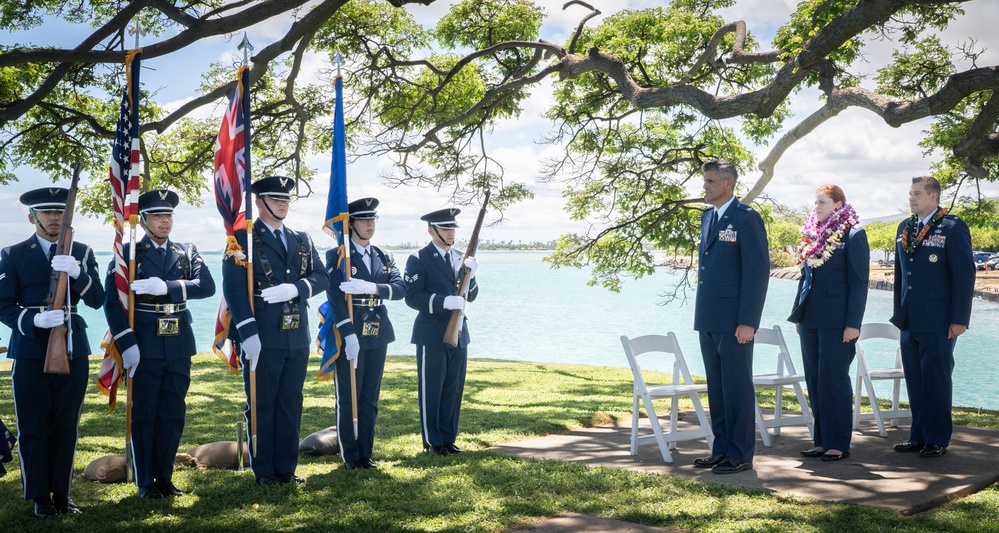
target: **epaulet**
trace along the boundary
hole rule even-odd
[[[957,220],[961,220],[959,216],[955,214],[948,213],[942,218],[946,219]]]
[[[744,211],[754,211],[754,210],[751,206],[741,202],[739,202],[737,206],[740,209]]]

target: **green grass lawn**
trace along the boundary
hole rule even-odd
[[[337,457],[302,457],[297,474],[308,477],[306,486],[257,487],[251,473],[178,466],[173,481],[189,495],[160,502],[140,500],[135,486],[94,484],[81,475],[86,464],[100,456],[124,452],[124,403],[108,415],[105,398],[92,386],[83,412],[72,495],[84,514],[40,521],[31,515],[31,503],[23,500],[17,461],[8,464],[9,474],[0,479],[0,531],[91,531],[104,533],[125,529],[185,531],[430,531],[471,532],[500,531],[566,512],[579,512],[663,527],[699,531],[999,531],[999,491],[996,486],[914,518],[886,510],[829,503],[760,491],[734,489],[717,484],[607,468],[589,468],[578,464],[520,459],[481,450],[498,443],[627,418],[630,414],[631,374],[625,369],[472,359],[469,365],[458,445],[471,453],[439,458],[422,452],[417,409],[415,359],[391,355],[386,368],[375,445],[376,470],[346,471]],[[235,439],[235,423],[242,418],[242,379],[230,374],[213,355],[197,355],[181,452],[203,443]],[[333,384],[312,379],[318,366],[314,361],[305,390],[304,435],[333,425]],[[955,410],[956,424],[999,428],[999,413]],[[12,428],[14,424],[8,365],[0,367],[0,412]],[[100,361],[93,357],[92,370],[95,375]]]

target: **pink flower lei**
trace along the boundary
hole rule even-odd
[[[810,268],[816,268],[824,264],[842,242],[844,237],[852,227],[858,223],[858,218],[856,212],[850,204],[845,204],[840,208],[835,210],[822,222],[817,221],[814,208],[801,228],[802,238],[797,247],[800,260],[805,262]]]

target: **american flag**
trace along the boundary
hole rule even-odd
[[[335,81],[335,108],[330,180],[326,217],[323,230],[333,236],[337,241],[338,266],[343,277],[339,280],[331,280],[331,284],[346,281],[347,275],[342,265],[346,252],[344,227],[348,222],[349,217],[346,184],[345,132],[343,106],[343,78],[338,75]],[[331,378],[334,370],[333,363],[339,357],[343,343],[338,330],[333,325],[334,320],[327,304],[325,308],[321,307],[320,318],[321,327],[316,342],[321,355],[320,371],[316,379],[327,380]],[[331,332],[334,336],[334,343],[330,345],[328,337]]]
[[[220,127],[214,154],[214,178],[216,203],[223,220],[227,236],[227,246],[226,253],[236,258],[237,264],[243,264],[247,258],[239,242],[246,242],[246,220],[252,216],[250,211],[249,186],[250,173],[249,144],[250,125],[249,120],[249,68],[244,66],[237,72],[238,84],[230,100]],[[231,316],[226,300],[222,298],[217,317],[213,350],[229,367],[234,374],[239,374],[239,351],[228,338]]]
[[[109,172],[109,180],[113,202],[115,235],[113,247],[114,253],[114,283],[122,307],[128,313],[128,264],[123,254],[123,235],[125,222],[137,216],[140,163],[140,144],[138,106],[139,100],[139,77],[141,53],[136,50],[129,53],[126,60],[127,85],[124,90],[112,148]],[[111,332],[107,330],[100,346],[105,352],[98,376],[98,389],[109,397],[109,407],[112,413],[115,407],[117,390],[123,378],[121,352]]]

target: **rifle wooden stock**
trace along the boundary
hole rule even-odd
[[[464,264],[464,260],[470,257],[474,257],[478,245],[479,235],[482,226],[490,195],[490,191],[486,189],[484,200],[477,217],[473,231],[469,239],[468,245],[456,278],[455,294],[464,297],[472,278],[468,274],[468,269]],[[464,314],[463,309],[452,310],[445,333],[444,343],[457,348],[462,329]]]
[[[68,329],[65,323],[50,329],[49,337],[43,371],[47,373],[58,374],[69,374],[70,370],[69,363],[73,354],[69,351],[67,340]],[[72,222],[75,206],[77,189],[81,168],[80,163],[76,161],[73,165],[73,178],[70,186],[59,235],[55,244],[55,255],[65,255],[71,253],[71,248],[73,235]],[[67,302],[69,278],[67,273],[63,272],[53,271],[50,280],[50,290],[47,300],[47,310],[70,309],[72,302]]]

